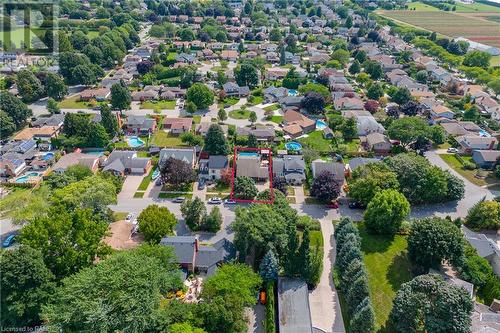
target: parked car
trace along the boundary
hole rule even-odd
[[[198,183],[198,190],[202,190],[206,187],[205,186],[206,183],[204,179],[200,179]]]
[[[229,205],[236,204],[236,201],[234,200],[229,199],[225,199],[224,201],[224,205],[225,204]]]
[[[16,237],[15,235],[11,235],[9,236],[3,241],[2,246],[5,248],[10,247],[15,241],[15,237]]]
[[[350,203],[349,201],[348,207],[352,209],[361,209],[365,208],[363,204],[359,202],[355,201],[351,201]]]
[[[184,202],[185,198],[183,197],[177,197],[173,199],[173,202],[176,203],[180,203]]]
[[[159,178],[155,181],[155,185],[157,186],[161,186],[162,184],[162,180],[163,179]]]
[[[208,201],[209,204],[220,204],[222,203],[222,199],[218,197],[212,197],[214,198],[210,198]]]
[[[129,213],[126,218],[127,221],[130,221],[134,216],[134,214],[130,213]]]
[[[457,153],[459,152],[457,148],[456,148],[451,147],[447,149],[447,152],[450,153]]]
[[[331,202],[327,204],[327,208],[336,209],[340,208],[339,207],[339,203],[336,201],[332,201],[334,202]]]

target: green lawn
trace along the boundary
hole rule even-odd
[[[136,198],[143,198],[143,197],[145,193],[146,192],[140,191],[139,191],[135,193],[133,197]]]
[[[170,184],[164,185],[162,189],[162,191],[172,192],[190,192],[194,189],[193,188],[194,183],[186,183],[178,186]]]
[[[262,96],[254,96],[254,98],[252,104],[255,105],[262,103],[264,99]]]
[[[347,150],[350,152],[357,152],[360,145],[360,140],[358,139],[354,139],[350,141],[346,141],[345,143],[347,146]]]
[[[185,146],[185,145],[181,140],[179,136],[176,136],[166,132],[162,130],[158,130],[152,136],[150,144],[153,145],[160,147],[172,147]]]
[[[440,154],[439,156],[451,167],[457,172],[465,178],[474,184],[481,186],[492,184],[499,183],[499,180],[494,177],[491,172],[488,172],[488,176],[484,179],[476,178],[475,176],[479,170],[467,170],[463,168],[462,164],[455,154]],[[472,162],[471,157],[461,157],[465,160]]]
[[[438,11],[439,9],[435,7],[427,5],[423,3],[419,2],[408,3],[408,8],[409,10],[426,11]]]
[[[498,7],[497,7],[482,3],[464,4],[457,2],[452,6],[456,6],[456,12],[487,12],[498,13],[499,9]]]
[[[193,193],[170,193],[161,192],[158,196],[159,198],[166,199],[172,198],[183,197],[187,199],[193,198],[192,197]]]
[[[194,124],[199,124],[201,121],[201,116],[199,115],[195,115],[192,117],[193,119]]]
[[[138,191],[146,191],[149,185],[152,180],[152,176],[154,171],[156,167],[152,167],[148,175],[145,176],[141,182],[138,188]]]
[[[269,106],[262,108],[266,111],[272,111],[276,110],[280,108],[278,104],[271,104],[273,105],[269,105]]]
[[[232,105],[230,106],[237,104],[240,100],[240,98],[236,97],[227,97],[229,98],[225,98],[221,103],[221,104],[226,105]]]
[[[84,109],[91,108],[92,104],[88,102],[80,101],[79,100],[79,95],[77,95],[65,99],[58,103],[58,104],[60,108],[69,109]]]
[[[230,118],[237,119],[248,119],[250,115],[251,111],[245,110],[243,110],[239,109],[241,110],[236,110],[230,111],[228,115]]]
[[[128,214],[128,212],[113,212],[113,220],[116,221],[125,220]]]
[[[492,56],[490,61],[490,65],[493,67],[500,67],[500,55],[496,55],[498,56]]]
[[[275,123],[280,124],[283,120],[283,116],[272,116],[270,119],[270,121]]]
[[[174,101],[145,101],[141,103],[140,108],[143,109],[153,109],[157,108],[164,109],[173,110],[175,107],[176,103],[175,99]]]
[[[393,238],[380,235],[372,235],[368,234],[362,223],[358,224],[362,241],[362,250],[367,271],[369,284],[370,294],[375,313],[376,328],[377,332],[388,332],[387,322],[392,308],[392,303],[397,291],[403,283],[412,280],[410,268],[410,263],[407,257],[407,241],[405,236],[397,235]]]
[[[0,41],[2,41],[3,45],[7,45],[11,43],[14,43],[16,47],[20,48],[22,42],[26,41],[31,43],[34,37],[42,41],[46,29],[38,28],[31,28],[28,30],[29,34],[29,40],[25,39],[25,35],[26,29],[24,28],[18,28],[16,29],[4,32],[3,30],[0,34]]]
[[[331,140],[324,139],[322,131],[316,131],[309,133],[307,138],[302,138],[298,141],[306,145],[315,150],[320,151],[332,151]]]

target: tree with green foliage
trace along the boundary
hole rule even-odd
[[[205,280],[201,297],[205,300],[196,308],[197,317],[201,319],[203,323],[203,327],[210,333],[229,333],[242,332],[247,329],[247,324],[244,313],[244,308],[255,305],[255,294],[262,281],[258,275],[248,266],[244,264],[224,264],[219,268],[215,274]]]
[[[202,228],[201,228],[203,231],[212,232],[214,233],[220,230],[223,220],[222,215],[219,208],[215,205],[210,212],[210,213],[204,216],[202,220]]]
[[[6,115],[2,116],[5,118],[9,117],[14,125],[16,130],[21,129],[25,124],[28,117],[32,116],[32,111],[18,98],[8,92],[4,91],[0,93],[0,110],[5,112]],[[3,122],[2,124],[2,130],[3,128]]]
[[[187,323],[176,323],[170,326],[168,332],[171,333],[206,333],[205,329],[194,327],[189,323],[185,322]]]
[[[296,72],[295,67],[291,67],[283,79],[282,84],[283,87],[290,89],[298,89],[299,86],[302,80],[301,79],[298,73]]]
[[[388,189],[377,192],[368,205],[364,215],[364,219],[368,230],[373,233],[382,234],[394,234],[399,231],[401,224],[410,212],[410,204],[404,195],[393,189]]]
[[[415,78],[417,81],[418,82],[423,84],[427,83],[428,78],[428,74],[426,70],[420,70],[415,74]]]
[[[331,172],[324,170],[315,177],[311,185],[310,194],[322,202],[327,203],[338,198],[341,190],[340,185]]]
[[[497,95],[499,95],[500,93],[500,78],[494,78],[488,83],[488,87]]]
[[[68,92],[68,88],[64,82],[63,78],[59,74],[51,73],[47,73],[44,81],[45,85],[45,89],[47,96],[56,100],[62,100]]]
[[[250,124],[254,124],[257,120],[257,116],[255,111],[251,111],[249,117],[249,121],[252,123]]]
[[[309,113],[314,114],[320,114],[325,111],[324,110],[325,104],[325,99],[322,94],[318,92],[311,91],[306,93],[301,102],[300,106],[304,109]]]
[[[252,148],[256,148],[258,145],[258,141],[256,137],[253,133],[251,133],[248,135],[247,142],[247,146]]]
[[[259,267],[259,273],[261,277],[264,282],[276,281],[278,277],[279,270],[279,266],[278,259],[272,248],[270,248],[262,260]]]
[[[376,193],[386,189],[390,189],[399,190],[399,183],[396,174],[390,170],[388,166],[382,163],[370,163],[365,165],[364,165],[357,168],[353,171],[352,176],[348,181],[349,189],[348,195],[356,201],[366,206],[372,200]]]
[[[229,147],[223,131],[221,127],[216,124],[212,124],[209,128],[205,137],[205,141],[204,150],[211,155],[227,155],[229,152]]]
[[[350,322],[350,332],[355,333],[369,333],[374,331],[375,325],[375,314],[370,300],[367,296],[358,306],[355,310]]]
[[[41,252],[30,247],[23,245],[13,250],[0,252],[0,270],[2,273],[0,279],[2,288],[1,299],[1,323],[2,327],[28,326],[37,325],[41,322],[40,314],[42,306],[47,303],[55,289],[54,276],[51,272],[45,265]]]
[[[269,40],[272,41],[279,42],[281,40],[282,36],[279,28],[273,28],[269,33]]]
[[[193,169],[192,170],[192,165],[182,160],[176,159],[172,157],[168,158],[160,161],[159,165],[160,175],[162,179],[163,184],[170,184],[178,187],[184,184],[187,184],[195,181],[196,175]]]
[[[197,111],[197,107],[195,103],[191,101],[187,101],[185,105],[187,106],[185,108],[188,113],[192,114],[196,112]]]
[[[336,60],[341,64],[344,66],[349,62],[349,59],[350,55],[349,51],[342,49],[338,49],[332,53],[331,58],[332,60]]]
[[[259,75],[256,67],[249,61],[244,61],[240,66],[236,67],[234,71],[235,79],[239,86],[245,86],[254,87],[258,85],[259,79]]]
[[[129,90],[126,85],[122,82],[118,83],[116,83],[111,86],[111,104],[113,108],[121,110],[128,109],[130,108],[131,100],[131,95]]]
[[[161,207],[153,204],[145,208],[139,215],[137,219],[138,221],[139,230],[144,236],[146,241],[153,244],[158,244],[162,238],[168,235],[173,235],[174,227],[178,224],[174,214],[171,213],[167,207]]]
[[[455,265],[459,264],[463,254],[463,237],[461,231],[448,219],[434,218],[426,218],[413,222],[411,226],[408,238],[408,252],[410,260],[414,263],[421,266],[425,269],[432,268],[438,268],[444,259]]]
[[[355,260],[359,260],[362,261],[363,259],[359,244],[359,240],[354,233],[348,233],[345,237],[344,241],[338,252],[336,261],[336,265],[341,273],[345,272],[350,263]]]
[[[466,226],[474,230],[500,230],[500,202],[494,201],[488,201],[482,200],[474,205],[469,211],[465,220]]]
[[[140,332],[153,331],[161,303],[167,293],[179,290],[182,286],[181,274],[177,267],[173,248],[161,246],[143,246],[135,249],[117,252],[108,258],[97,263],[94,267],[84,269],[73,275],[63,280],[61,285],[58,289],[52,303],[46,306],[43,311],[43,316],[47,319],[48,330],[67,331],[127,331]]]
[[[116,116],[111,112],[111,110],[108,105],[104,104],[100,107],[101,124],[104,127],[110,138],[114,138],[118,133],[119,130],[118,123]]]
[[[450,332],[465,333],[470,332],[471,320],[470,316],[473,309],[473,304],[471,299],[466,290],[461,287],[450,284],[444,281],[441,276],[434,274],[428,274],[419,276],[408,282],[402,284],[394,299],[393,306],[390,316],[390,319],[398,332],[418,332],[422,331],[431,332]]]
[[[59,108],[58,104],[54,99],[50,97],[47,101],[47,110],[48,110],[50,114],[60,114],[61,112],[60,108]]]
[[[73,274],[82,268],[91,266],[96,258],[101,258],[109,253],[109,249],[102,241],[107,231],[107,223],[93,215],[89,209],[77,209],[68,211],[60,206],[57,205],[50,209],[47,217],[40,217],[35,219],[27,225],[21,231],[21,243],[41,252],[47,266],[58,279]]]
[[[70,74],[71,80],[70,82],[75,84],[77,83],[81,84],[85,86],[89,86],[93,85],[98,82],[98,77],[97,77],[95,72],[92,70],[92,66],[91,66],[87,64],[83,65],[78,65],[70,69]]]
[[[86,138],[84,145],[90,147],[98,148],[102,148],[106,147],[109,143],[110,139],[108,134],[105,128],[99,123],[91,122],[89,126],[88,135]]]
[[[44,89],[41,82],[35,75],[32,70],[24,69],[18,72],[16,76],[16,82],[19,94],[22,98],[23,102],[32,102],[36,101],[41,98],[44,93]]]
[[[473,284],[477,289],[483,289],[488,282],[492,278],[496,278],[493,271],[492,267],[488,261],[488,260],[478,255],[478,254],[475,248],[471,246],[468,242],[464,242],[464,258],[460,264],[457,268],[460,275],[460,278]],[[486,301],[485,304],[489,304]]]
[[[234,185],[234,194],[235,198],[240,199],[244,199],[249,200],[254,199],[258,192],[258,191],[255,185],[255,181],[252,178],[244,176],[239,176],[235,178]]]
[[[355,117],[348,117],[342,124],[340,127],[340,132],[341,130],[344,139],[349,140],[356,138],[358,135],[357,123]]]
[[[374,80],[382,79],[384,72],[379,62],[367,60],[364,64],[365,72],[370,75],[370,77]]]
[[[2,125],[2,129],[0,132],[0,139],[5,139],[9,137],[16,131],[16,127],[12,119],[5,111],[1,110],[0,111],[0,124]]]
[[[400,105],[402,105],[408,103],[412,98],[410,91],[406,88],[405,87],[401,87],[400,89],[399,87],[391,97],[391,100],[396,103]]]
[[[187,101],[195,104],[198,110],[206,109],[213,104],[214,99],[214,95],[212,91],[208,87],[202,83],[195,83],[187,90],[186,97]]]
[[[377,83],[372,83],[366,93],[367,97],[373,100],[377,100],[382,97],[384,96],[384,91],[381,85]]]
[[[224,108],[220,108],[218,112],[218,119],[222,122],[224,122],[227,118],[227,113]]]
[[[464,66],[473,67],[480,67],[486,69],[489,67],[490,62],[491,58],[491,54],[482,51],[476,50],[472,50],[474,51],[470,51],[464,56],[463,63]]]
[[[299,92],[305,95],[306,94],[310,92],[315,92],[321,94],[325,100],[329,98],[330,94],[329,90],[325,85],[316,83],[307,83],[307,84],[299,86]]]
[[[93,175],[92,171],[88,167],[83,165],[78,164],[68,167],[65,172],[61,173],[57,173],[53,172],[43,181],[53,189],[62,188],[70,184],[84,179]]]
[[[348,70],[349,70],[349,73],[353,75],[360,73],[361,69],[361,66],[358,60],[355,59],[352,63]]]
[[[420,138],[431,140],[436,139],[435,135],[436,133],[433,126],[429,126],[427,122],[423,118],[415,116],[416,117],[405,117],[397,119],[392,121],[387,131],[388,134],[391,139],[398,140],[403,147],[408,147],[414,143]],[[442,139],[439,136],[437,139],[438,140]]]
[[[205,205],[201,199],[197,197],[193,199],[189,199],[183,202],[181,206],[181,212],[186,224],[191,230],[195,231],[201,229],[203,224],[203,220],[206,215],[206,209]]]

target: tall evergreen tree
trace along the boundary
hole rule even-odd
[[[274,281],[277,279],[279,266],[278,265],[278,260],[274,252],[274,248],[271,248],[266,254],[263,259],[261,263],[259,268],[260,270],[259,272],[264,282]]]
[[[299,242],[297,234],[295,225],[288,225],[287,234],[288,243],[287,246],[287,254],[283,257],[285,257],[284,266],[285,274],[288,276],[295,276],[298,272],[298,266],[297,253]]]
[[[229,152],[229,148],[225,137],[222,128],[216,124],[212,124],[208,130],[205,139],[205,143],[204,150],[211,155],[227,155]]]
[[[108,105],[104,104],[103,104],[100,109],[101,121],[102,126],[105,128],[110,138],[111,138],[115,137],[118,133],[118,122],[116,118],[112,113],[111,110]]]

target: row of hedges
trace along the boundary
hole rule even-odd
[[[266,286],[267,301],[266,302],[266,316],[264,324],[266,333],[275,333],[276,331],[276,325],[275,304],[274,289],[275,283],[274,281],[270,281]]]
[[[375,316],[369,293],[367,272],[363,260],[363,256],[361,250],[361,240],[358,229],[350,219],[345,216],[340,222],[335,231],[337,256],[335,265],[340,279],[340,290],[344,294],[350,318],[350,332],[355,333],[366,333],[373,332],[375,325]]]

